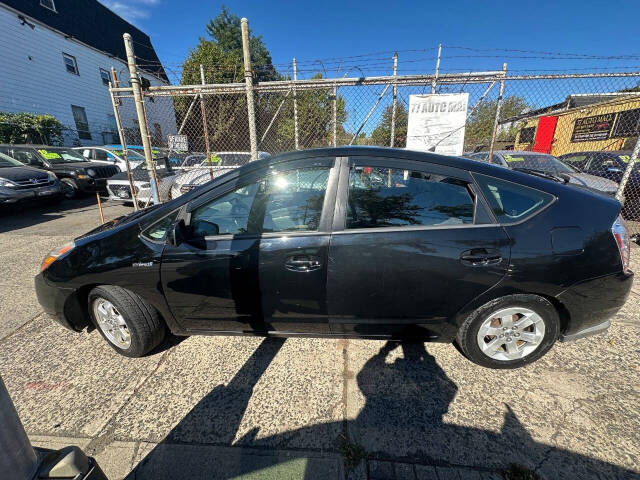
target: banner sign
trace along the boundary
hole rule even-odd
[[[188,135],[167,135],[168,144],[168,148],[171,150],[181,152],[188,152]]]
[[[571,142],[579,142],[603,140],[609,138],[616,113],[608,113],[589,117],[579,118],[575,120],[573,132],[571,138]]]
[[[428,151],[449,155],[461,155],[463,151],[466,119],[467,115],[468,93],[458,93],[454,94],[442,94],[410,95],[409,107],[407,141],[406,148],[415,150]]]

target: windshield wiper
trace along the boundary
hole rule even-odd
[[[521,167],[517,167],[512,169],[518,171],[549,179],[566,184],[570,182],[570,177],[566,174],[560,173],[556,174],[549,172],[537,169],[527,168]]]

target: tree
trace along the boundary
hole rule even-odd
[[[191,50],[183,66],[181,84],[201,84],[200,65],[204,66],[207,83],[230,83],[242,81],[244,72],[240,18],[223,6],[220,14],[208,22],[206,28],[209,38],[200,38],[197,47]],[[231,150],[249,150],[248,119],[246,98],[245,93],[225,95],[208,95],[204,96],[210,149],[214,151]],[[258,148],[274,153],[293,149],[295,145],[294,134],[293,97],[291,93],[285,98],[286,92],[255,93],[255,112],[259,141],[264,136],[264,141],[259,144]],[[323,146],[330,145],[332,140],[332,99],[330,90],[301,90],[297,92],[299,143],[302,147]],[[260,37],[250,32],[250,50],[255,80],[259,82],[282,80],[286,78],[279,74],[273,65],[271,55]],[[186,123],[185,132],[189,135],[192,148],[203,151],[205,147],[203,123],[199,103],[192,108]],[[194,101],[193,97],[176,98],[174,103],[179,125],[183,121],[190,105]],[[336,101],[337,108],[338,136],[343,132],[342,124],[346,119],[345,100],[339,96]],[[282,106],[268,132],[264,135],[280,105]]]
[[[371,134],[372,145],[390,146],[391,132],[391,123],[393,106],[389,105],[384,112],[381,121]],[[408,114],[406,108],[400,103],[396,103],[396,110],[394,144],[395,147],[405,147],[407,134]]]
[[[470,116],[466,124],[465,133],[465,149],[471,149],[475,146],[482,144],[487,144],[491,139],[497,106],[497,100],[483,100],[477,107]],[[531,109],[527,102],[523,97],[515,96],[511,96],[503,99],[501,108],[500,117],[504,119],[510,118],[524,113]],[[500,131],[498,135],[498,140],[504,140],[515,139],[516,126],[513,124],[510,128]]]
[[[47,145],[62,144],[62,132],[63,126],[54,116],[46,114],[42,115],[24,112],[14,113],[0,112],[0,143],[39,143]]]

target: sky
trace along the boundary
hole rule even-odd
[[[196,0],[101,0],[104,4],[148,34],[163,64],[170,69],[176,69],[205,32],[206,22],[218,14],[223,3],[234,13],[248,18],[253,32],[261,36],[279,69],[285,74],[294,56],[299,60],[302,78],[320,69],[343,74],[347,66],[352,67],[349,76],[360,76],[356,66],[366,74],[390,73],[392,52],[399,51],[398,74],[433,72],[438,44],[443,43],[442,71],[499,70],[506,61],[510,72],[537,70],[571,70],[605,68],[626,70],[640,65],[640,30],[637,13],[637,1],[610,0],[606,2],[587,0],[485,2],[451,0],[446,2],[420,1],[414,2],[369,0],[365,2],[341,1],[325,1],[229,0],[225,2]],[[594,56],[626,56],[619,59],[588,58]],[[571,53],[579,56],[557,55]]]

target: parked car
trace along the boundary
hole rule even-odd
[[[20,162],[0,152],[0,208],[22,202],[31,201],[51,203],[55,203],[59,201],[63,198],[60,183],[54,173],[26,166]]]
[[[123,149],[121,145],[107,145],[103,146],[79,147],[74,148],[87,159],[93,161],[117,166],[120,172],[126,172],[126,163],[123,154]],[[144,154],[132,147],[128,147],[128,159],[130,164],[130,168],[133,169],[145,161]]]
[[[617,200],[588,190],[567,187],[565,183],[462,158],[398,149],[362,147],[343,147],[294,152],[251,162],[172,201],[113,220],[48,254],[35,281],[37,296],[44,310],[63,326],[77,332],[94,325],[117,352],[130,357],[142,356],[161,342],[167,329],[177,335],[205,334],[298,335],[456,342],[470,360],[491,368],[514,368],[533,362],[546,353],[558,339],[572,340],[607,330],[610,317],[625,303],[634,275],[629,269],[630,242]]]
[[[187,192],[212,180],[235,168],[237,168],[251,161],[251,152],[215,152],[208,161],[206,154],[200,154],[198,153],[187,156],[181,166],[183,172],[176,177],[171,187],[169,194],[170,198],[176,198]],[[270,153],[260,151],[258,154],[258,159],[263,159],[269,157]]]
[[[132,170],[132,175],[134,182],[134,187],[138,203],[144,207],[153,203],[151,187],[146,163],[142,163]],[[168,200],[170,188],[177,174],[166,157],[164,157],[158,160],[154,160],[156,167],[156,174],[159,183],[158,190],[161,201]],[[107,182],[107,190],[110,200],[123,201],[128,203],[133,201],[131,194],[129,181],[127,172],[122,172],[111,177]]]
[[[118,172],[117,166],[88,161],[74,149],[66,147],[58,147],[39,145],[0,145],[0,152],[7,154],[17,160],[26,165],[53,172],[59,179],[66,198],[75,198],[79,193],[96,192],[106,192],[106,180]]]
[[[582,188],[589,189],[603,193],[610,196],[615,196],[619,185],[613,181],[604,179],[582,172],[576,168],[561,161],[554,156],[542,153],[525,151],[506,150],[494,151],[492,163],[500,166],[533,174],[548,174],[567,178],[569,184]],[[479,152],[467,156],[467,158],[487,162],[488,152]]]
[[[609,179],[619,184],[621,181],[632,153],[631,151],[587,151],[585,152],[576,152],[563,155],[559,157],[560,160],[588,174]],[[623,192],[625,200],[623,208],[623,214],[627,219],[640,220],[640,169],[637,164],[635,163]]]

